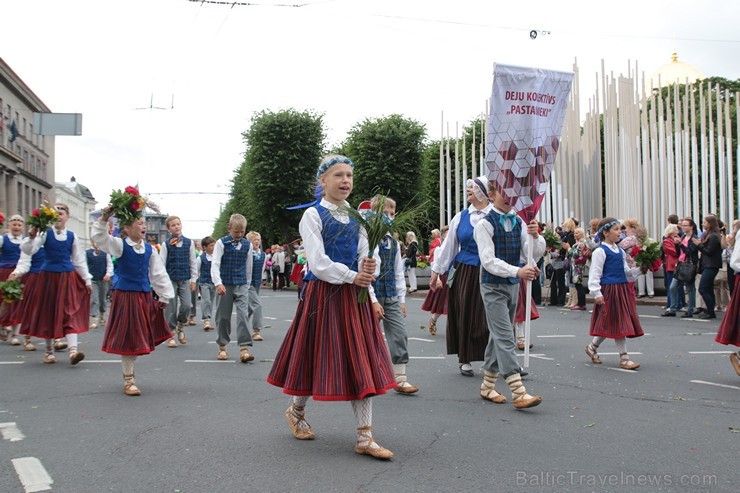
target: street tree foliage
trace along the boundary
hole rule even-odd
[[[214,233],[216,238],[226,234],[229,216],[234,213],[242,213],[248,220],[248,230],[260,231],[264,245],[275,243],[285,244],[298,237],[298,226],[303,210],[290,211],[285,208],[313,200],[312,186],[315,182],[315,173],[323,152],[325,136],[323,125],[323,115],[291,109],[276,112],[265,110],[254,114],[249,128],[243,135],[246,146],[245,158],[232,179],[231,195],[216,224]]]
[[[388,195],[396,200],[398,211],[414,203],[418,204],[426,198],[421,195],[421,187],[424,170],[422,166],[426,133],[424,125],[416,121],[396,114],[385,117],[365,120],[357,124],[348,132],[348,136],[341,146],[341,151],[356,163],[353,191],[351,199],[354,205],[364,200],[368,200],[375,194],[380,192]]]

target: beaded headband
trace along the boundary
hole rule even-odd
[[[336,157],[322,163],[319,167],[316,175],[317,179],[331,166],[335,164],[341,163],[345,163],[354,168],[354,164],[349,158],[341,156],[342,157]]]
[[[597,235],[601,235],[604,231],[611,229],[614,226],[620,224],[619,221],[615,220],[607,223],[600,227],[597,231]]]

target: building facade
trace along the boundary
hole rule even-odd
[[[91,231],[91,224],[90,213],[95,210],[96,200],[88,188],[83,185],[79,184],[73,175],[68,182],[56,182],[56,202],[64,203],[68,205],[70,210],[70,216],[67,224],[67,228],[76,234],[81,245],[85,250],[92,246],[90,235]]]
[[[41,100],[7,64],[4,60],[0,57],[0,209],[7,215],[20,214],[25,217],[45,199],[51,202],[55,201],[54,176],[55,171],[54,160],[54,136],[35,135],[33,125],[33,113],[38,112],[48,113],[52,111]]]

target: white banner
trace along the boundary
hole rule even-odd
[[[487,122],[486,157],[487,176],[508,199],[515,211],[528,221],[534,218],[540,206],[547,188],[558,148],[574,73],[497,64],[494,67],[494,75],[489,117]]]

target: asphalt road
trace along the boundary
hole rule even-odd
[[[30,352],[0,342],[0,492],[42,491],[46,480],[54,492],[102,492],[379,491],[418,492],[447,491],[542,491],[605,492],[736,491],[740,482],[740,382],[727,357],[731,348],[713,342],[719,323],[660,318],[658,306],[639,306],[645,336],[628,342],[628,349],[642,366],[638,371],[619,371],[616,349],[610,340],[601,345],[603,365],[593,366],[584,353],[590,313],[543,307],[541,320],[533,322],[533,350],[527,388],[545,399],[538,408],[518,412],[511,404],[495,405],[479,398],[480,373],[473,378],[460,375],[455,357],[446,356],[443,317],[436,337],[421,329],[428,318],[418,298],[409,299],[410,381],[421,388],[415,397],[391,393],[374,399],[374,433],[378,441],[397,455],[392,462],[382,462],[353,453],[355,423],[349,403],[308,402],[307,417],[318,437],[314,442],[298,442],[291,435],[283,414],[289,398],[264,380],[295,311],[296,293],[264,291],[265,341],[254,344],[255,363],[239,364],[236,345],[230,351],[231,361],[216,362],[215,334],[194,326],[188,330],[189,343],[176,349],[161,346],[151,355],[137,359],[136,371],[142,397],[127,397],[122,392],[121,366],[116,357],[100,352],[101,328],[80,336],[87,360],[70,368],[63,353],[57,365],[42,365],[42,351]],[[19,472],[41,486],[23,485]]]

